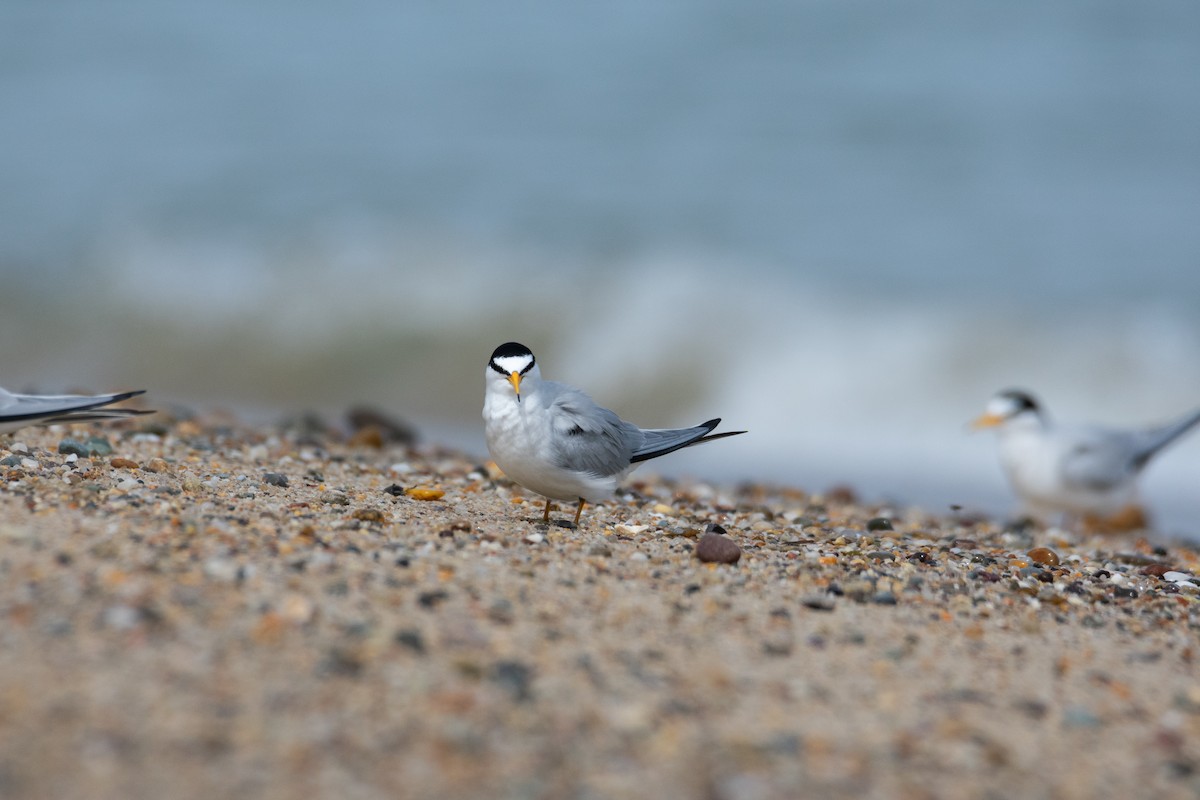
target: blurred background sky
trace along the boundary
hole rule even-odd
[[[173,0],[4,0],[0,6],[0,376],[8,389],[149,388],[155,400],[231,409],[257,419],[366,403],[414,421],[431,438],[482,454],[482,371],[493,347],[513,338],[534,348],[546,376],[574,383],[642,426],[688,425],[718,414],[752,435],[673,456],[652,467],[666,474],[795,482],[815,491],[848,481],[870,498],[1004,510],[1009,504],[990,437],[963,430],[997,388],[1027,386],[1061,417],[1130,424],[1164,421],[1200,405],[1200,6],[1191,1],[1021,0],[982,5],[943,0],[611,1],[604,3]],[[1200,436],[1192,436],[1149,467],[1145,492],[1169,529],[1195,531],[1200,509]]]

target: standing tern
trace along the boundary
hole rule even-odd
[[[109,405],[144,393],[144,389],[113,394],[93,395],[40,395],[16,394],[0,389],[0,433],[10,433],[26,426],[81,422],[87,421],[121,419],[154,412],[150,410],[121,408],[104,408]]]
[[[620,419],[613,411],[601,407],[581,391],[564,384],[542,380],[534,354],[525,346],[511,341],[495,349],[485,370],[485,396],[483,415],[489,453],[503,472],[517,483],[547,498],[543,520],[548,523],[552,500],[579,501],[574,521],[577,526],[586,500],[595,503],[611,496],[620,480],[642,462],[697,444],[744,433],[740,431],[710,434],[721,420],[715,418],[695,427],[678,429],[644,429]]]
[[[1200,423],[1200,410],[1167,425],[1141,430],[1120,430],[1094,426],[1069,426],[1054,424],[1028,392],[1009,389],[996,394],[973,424],[974,428],[996,428],[1001,463],[1014,490],[1028,512],[1040,518],[1064,513],[1082,517],[1087,522],[1101,523],[1130,514],[1132,519],[1141,519],[1137,501],[1137,476],[1156,453]]]

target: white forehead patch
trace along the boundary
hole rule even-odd
[[[990,400],[985,409],[986,413],[1001,417],[1006,417],[1012,414],[1016,409],[1014,402],[1011,398],[1004,396],[997,396]]]
[[[493,359],[493,363],[502,370],[508,373],[521,373],[533,360],[532,356],[526,355],[514,355]]]

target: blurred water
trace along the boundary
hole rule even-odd
[[[1190,2],[1017,1],[980,8],[944,0],[837,2],[388,3],[181,2],[165,0],[10,2],[0,4],[0,309],[0,373],[6,386],[147,386],[159,397],[252,410],[334,409],[365,401],[393,410],[479,453],[482,366],[494,345],[514,337],[534,347],[547,375],[587,386],[598,399],[647,426],[689,423],[718,413],[753,435],[672,457],[657,469],[708,476],[800,481],[814,489],[849,480],[873,496],[1004,509],[1006,500],[990,441],[962,431],[993,390],[1016,383],[1036,390],[1062,416],[1134,424],[1165,420],[1200,403],[1200,7]],[[1146,493],[1169,529],[1197,533],[1200,436],[1169,451],[1147,474]]]

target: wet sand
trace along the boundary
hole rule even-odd
[[[847,493],[821,497],[798,488],[675,483],[642,468],[612,503],[586,510],[579,530],[564,526],[574,509],[559,509],[551,526],[541,524],[541,501],[490,469],[433,446],[382,445],[371,429],[351,441],[327,430],[252,428],[218,419],[148,420],[133,425],[20,431],[0,449],[0,798],[410,797],[415,798],[1001,798],[1193,797],[1200,793],[1200,593],[1179,574],[1200,574],[1200,554],[1191,546],[1134,536],[1097,538],[859,504]],[[715,522],[741,550],[735,564],[703,563],[695,553],[701,534]],[[106,436],[113,452],[80,458],[58,452],[61,440]]]

